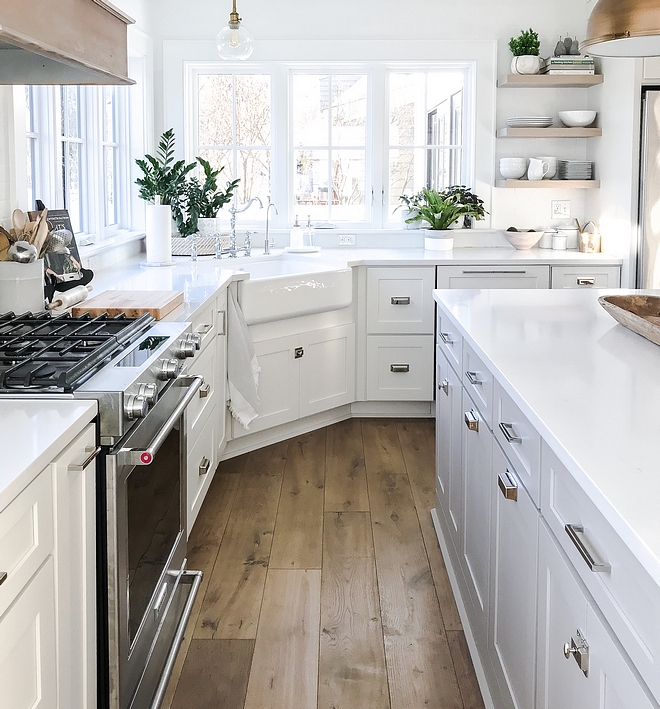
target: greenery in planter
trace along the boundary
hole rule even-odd
[[[407,209],[412,210],[416,209],[423,199],[423,192],[419,192],[412,195],[402,195],[398,198],[405,206]],[[404,205],[399,205],[398,209]]]
[[[418,221],[428,221],[431,230],[446,230],[458,219],[462,217],[473,217],[478,220],[482,219],[485,214],[482,201],[468,189],[462,186],[453,186],[440,193],[435,190],[422,189],[421,198],[414,208],[418,210],[418,214],[407,219],[406,224]]]
[[[509,42],[509,48],[514,56],[538,56],[540,49],[540,43],[538,35],[531,27],[529,30],[522,30],[520,34],[517,38],[511,38]]]
[[[216,217],[219,210],[232,199],[233,193],[241,180],[237,179],[227,183],[224,190],[218,188],[218,177],[224,168],[214,170],[207,160],[196,157],[203,170],[204,174],[203,182],[195,176],[186,181],[180,195],[172,201],[173,214],[179,234],[184,238],[198,232],[198,218],[211,218]]]
[[[137,159],[136,163],[144,173],[143,177],[136,179],[136,183],[140,188],[139,195],[143,200],[164,205],[169,205],[181,195],[185,186],[187,174],[195,167],[195,163],[186,164],[184,160],[174,161],[174,152],[175,138],[173,129],[169,129],[162,134],[158,146],[156,158],[146,154],[144,159]]]

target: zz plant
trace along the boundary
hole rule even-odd
[[[136,179],[136,184],[140,187],[139,195],[143,200],[169,206],[182,195],[185,186],[187,174],[195,167],[195,163],[186,164],[184,160],[174,161],[175,136],[172,128],[163,133],[160,139],[155,157],[147,154],[144,159],[136,159],[136,163],[143,173],[143,177]]]

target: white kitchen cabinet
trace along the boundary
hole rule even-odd
[[[433,401],[433,375],[434,341],[432,335],[412,335],[404,337],[394,335],[381,335],[367,337],[367,399],[373,401]]]
[[[551,266],[551,289],[576,288],[620,288],[620,266],[590,266]]]
[[[501,691],[503,706],[524,709],[534,706],[536,667],[537,565],[539,512],[496,442],[493,446],[493,460],[491,484],[496,491],[493,500],[492,552],[491,567],[491,616],[489,645],[492,662]]]
[[[189,442],[189,448],[187,466],[187,532],[189,536],[214,475],[218,462],[218,452],[217,439],[219,427],[210,423],[218,415],[216,405],[210,413],[210,419],[209,424],[203,427],[200,434],[194,442]]]
[[[514,262],[506,265],[490,266],[471,265],[467,266],[437,266],[436,287],[446,289],[545,289],[550,288],[550,266],[516,266]]]
[[[227,441],[227,357],[227,290],[225,289],[219,296],[217,302],[217,311],[216,315],[217,321],[216,354],[217,359],[216,370],[216,384],[217,400],[216,413],[217,427],[215,444],[218,457],[222,453]]]

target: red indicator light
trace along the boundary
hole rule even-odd
[[[143,452],[140,457],[141,462],[146,465],[151,463],[153,458],[152,459],[152,455],[148,452]]]

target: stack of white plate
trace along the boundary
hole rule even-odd
[[[533,116],[515,116],[507,119],[507,126],[513,128],[544,128],[552,126],[553,122],[553,117]]]
[[[557,178],[561,180],[589,180],[593,179],[593,163],[584,161],[574,161],[558,160]]]

